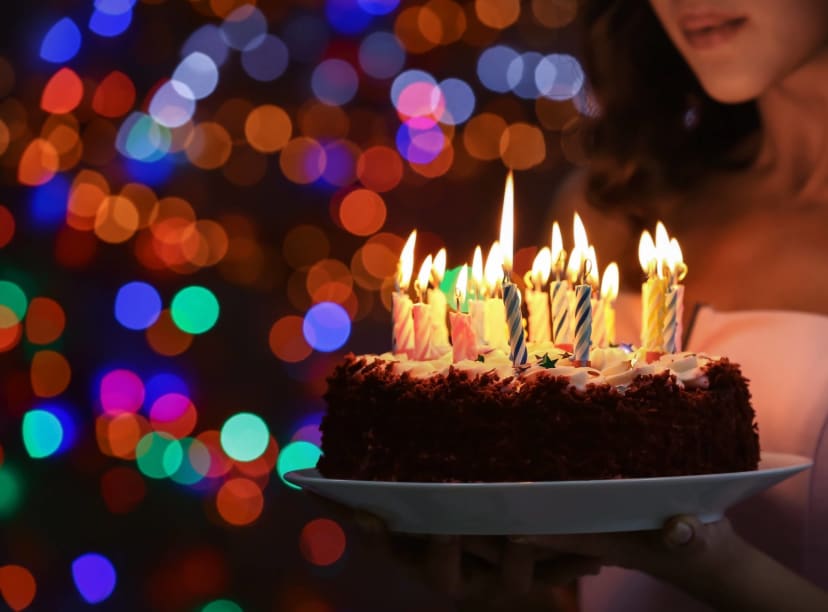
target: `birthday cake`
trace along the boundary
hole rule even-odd
[[[409,360],[403,355],[347,356],[330,377],[326,399],[329,407],[322,423],[322,454],[317,467],[326,478],[426,482],[493,482],[631,478],[733,472],[757,469],[759,442],[747,381],[731,361],[699,353],[665,354],[648,364],[644,351],[631,352],[618,348],[592,349],[588,367],[577,367],[570,354],[550,345],[530,345],[527,363],[516,367],[502,350],[491,350],[477,359],[452,362],[451,353],[434,360]]]

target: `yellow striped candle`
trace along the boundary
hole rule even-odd
[[[655,244],[649,232],[644,229],[639,244],[639,261],[648,278],[642,285],[642,333],[641,340],[642,346],[646,351],[653,352],[662,351],[664,314],[665,282],[658,274],[658,260]]]

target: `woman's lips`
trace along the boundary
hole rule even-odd
[[[690,46],[696,49],[712,49],[726,42],[735,36],[747,22],[747,18],[742,16],[715,14],[697,14],[684,16],[679,21],[679,25],[685,38]]]

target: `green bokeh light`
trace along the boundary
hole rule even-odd
[[[58,418],[53,414],[45,410],[34,409],[29,411],[24,415],[22,425],[22,434],[24,446],[30,457],[37,459],[48,457],[58,450],[63,440],[64,434],[63,428]]]
[[[242,607],[230,600],[224,599],[215,600],[205,605],[201,610],[201,612],[243,612]]]
[[[136,447],[136,460],[139,470],[148,477],[158,479],[169,477],[178,470],[183,459],[183,452],[181,443],[168,433],[164,432],[152,432],[147,434],[141,439]]]
[[[27,309],[28,303],[26,295],[19,285],[7,280],[0,280],[0,306],[4,306],[13,314],[9,315],[7,310],[5,315],[0,314],[0,327],[7,328],[12,326],[23,320]]]
[[[170,478],[177,483],[184,485],[192,485],[202,480],[209,469],[210,456],[209,451],[205,445],[198,440],[189,437],[180,440],[180,447],[182,454],[178,468],[171,474]],[[165,461],[167,458],[167,453],[174,447],[170,446],[165,453]],[[171,462],[175,457],[170,457]]]
[[[284,480],[284,474],[291,471],[295,470],[315,467],[318,460],[321,455],[321,450],[318,446],[306,441],[294,441],[282,448],[277,460],[277,472],[281,480],[289,487],[295,489],[301,488]]]
[[[20,505],[21,499],[21,488],[17,472],[6,463],[0,467],[0,519],[8,518],[14,514]]]
[[[171,305],[171,316],[174,322],[182,331],[192,334],[199,334],[207,332],[216,324],[220,310],[218,300],[210,290],[204,287],[193,285],[180,290],[173,299]]]
[[[266,424],[260,416],[250,413],[238,413],[229,418],[224,424],[221,430],[220,437],[221,445],[227,455],[238,461],[253,461],[262,455],[267,448],[269,441],[269,431]]]

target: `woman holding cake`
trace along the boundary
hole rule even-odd
[[[606,260],[629,262],[642,230],[663,220],[679,240],[693,273],[687,276],[687,295],[722,311],[786,311],[790,317],[813,317],[803,324],[819,342],[828,330],[828,274],[828,250],[824,237],[828,219],[828,5],[824,0],[652,0],[648,3],[617,0],[586,0],[583,4],[589,77],[601,112],[591,128],[592,156],[589,168],[566,183],[552,209],[554,219],[567,218],[572,210],[579,211]],[[659,533],[599,534],[584,536],[549,536],[494,542],[484,539],[434,539],[423,553],[425,572],[441,589],[477,597],[469,609],[479,609],[505,586],[519,592],[543,590],[544,585],[595,572],[600,565],[614,565],[646,572],[721,610],[828,610],[828,594],[738,536],[727,520],[705,526],[691,517],[676,517]],[[825,368],[809,362],[808,348],[771,339],[760,322],[747,330],[757,338],[755,353],[766,354],[765,377],[781,383],[789,395],[822,384]],[[766,516],[751,515],[750,504],[736,523],[737,531],[806,533],[805,521],[817,521],[807,512],[792,513],[791,523],[765,525]],[[491,564],[470,586],[462,561],[464,552]],[[634,609],[687,609],[688,602],[668,598],[646,604],[644,588]],[[764,447],[774,451],[772,438],[785,439],[772,426],[762,430]],[[790,553],[787,564],[802,572],[799,549]],[[790,537],[786,545],[792,550],[803,545],[800,537]],[[640,277],[635,267],[620,275],[630,281]],[[759,424],[772,423],[775,415],[760,413]],[[757,356],[728,353],[736,363]],[[782,417],[773,425],[795,429]],[[588,582],[582,589],[586,597],[594,584]],[[778,317],[767,319],[782,330]],[[633,609],[609,606],[588,609]],[[504,609],[521,609],[504,602]]]
[[[828,224],[828,6],[824,0],[655,0],[631,3],[619,0],[588,0],[583,4],[588,72],[601,113],[592,126],[593,153],[589,169],[567,182],[554,206],[554,219],[578,209],[597,244],[618,249],[604,258],[626,262],[619,254],[633,252],[642,230],[662,219],[678,238],[693,272],[687,278],[687,296],[727,313],[727,326],[694,331],[690,348],[701,351],[726,346],[733,361],[755,364],[746,374],[751,379],[763,448],[818,456],[822,440],[827,422],[822,391],[828,386],[828,371],[819,358],[828,326],[828,250],[824,235]],[[526,560],[541,551],[583,555],[601,563],[640,570],[672,584],[720,610],[828,610],[828,594],[788,569],[804,572],[823,589],[828,588],[825,558],[817,553],[828,547],[826,519],[813,485],[792,483],[771,501],[750,500],[733,515],[735,532],[728,521],[703,526],[689,516],[671,521],[661,534],[616,534],[528,539],[522,553],[512,550],[504,565],[531,566]],[[586,609],[698,610],[678,594],[642,580],[623,589],[620,580],[631,584],[638,578],[626,573],[611,587],[591,579],[581,586]],[[752,543],[785,560],[786,566],[774,561]],[[786,356],[779,361],[766,353],[778,347]],[[592,597],[589,589],[607,589],[609,596]],[[641,272],[632,268],[621,278],[638,279]],[[515,568],[501,567],[502,575],[514,575]]]

